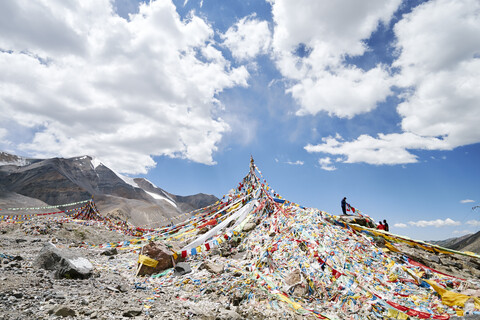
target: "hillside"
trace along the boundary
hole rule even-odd
[[[444,247],[460,251],[467,251],[474,252],[480,255],[480,230],[478,233],[465,235],[461,237],[455,238],[450,238],[445,240],[439,241],[429,241],[432,243]]]
[[[215,196],[203,194],[187,196],[178,196],[169,193],[142,178],[129,178],[114,172],[97,160],[89,156],[69,158],[35,159],[28,159],[1,152],[0,157],[0,208],[15,207],[35,207],[45,205],[53,205],[70,203],[89,199],[93,196],[96,202],[97,207],[103,215],[127,220],[137,226],[143,226],[156,227],[183,219],[183,214],[192,210],[206,206],[218,200]]]

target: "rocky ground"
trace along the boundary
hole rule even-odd
[[[221,293],[221,287],[212,287],[201,293],[196,285],[186,283],[180,287],[175,283],[162,283],[160,278],[135,277],[138,255],[138,251],[128,250],[110,250],[93,247],[80,247],[81,243],[102,244],[111,241],[120,241],[132,238],[99,226],[84,226],[71,223],[62,224],[51,221],[33,221],[23,224],[0,224],[0,319],[57,319],[120,319],[124,318],[153,319],[284,319],[305,318],[284,307],[271,308],[266,299],[262,302],[255,301],[238,305],[242,297],[229,297]],[[53,272],[38,267],[36,261],[43,247],[52,242],[57,248],[88,259],[94,266],[92,274],[85,279],[57,279]],[[191,261],[192,271],[207,282],[212,276],[210,272],[200,268],[201,261]],[[225,268],[225,273],[231,273],[231,278],[238,276],[233,269]]]
[[[102,225],[83,225],[69,222],[64,224],[54,220],[38,219],[21,224],[0,224],[0,319],[120,319],[126,318],[153,319],[314,319],[312,314],[300,315],[283,303],[258,290],[247,296],[241,293],[249,286],[254,287],[251,281],[244,275],[248,273],[248,252],[239,247],[227,254],[218,250],[212,253],[205,263],[205,257],[187,260],[187,267],[191,269],[191,273],[175,276],[173,269],[167,270],[164,276],[150,277],[135,277],[140,244],[134,249],[117,249],[99,248],[99,244],[128,240],[132,238],[115,231],[108,230]],[[46,270],[39,265],[38,259],[45,247],[52,244],[64,252],[87,259],[93,266],[91,273],[81,279],[60,278],[54,271]],[[469,278],[480,278],[480,267],[477,260],[463,256],[426,255],[424,251],[409,247],[398,245],[403,254],[443,272]],[[480,319],[480,316],[470,315],[463,319]],[[377,246],[383,246],[380,238]],[[358,319],[364,318],[360,312]]]

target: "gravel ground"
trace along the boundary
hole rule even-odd
[[[91,246],[81,247],[82,241],[94,244],[126,240],[132,238],[99,226],[85,226],[69,223],[37,220],[21,224],[0,224],[0,319],[95,319],[120,319],[127,318],[150,319],[305,319],[311,317],[298,315],[291,310],[275,303],[273,308],[265,295],[264,300],[257,299],[238,305],[238,298],[225,295],[219,287],[213,286],[202,292],[193,284],[189,284],[186,276],[185,285],[178,286],[178,282],[164,282],[160,279],[135,277],[138,252],[131,250],[118,250],[118,254],[108,256],[100,254],[105,250]],[[51,242],[58,248],[86,258],[94,265],[93,274],[88,279],[56,279],[52,272],[35,267],[35,260],[44,246]],[[206,270],[199,270],[200,261],[191,261],[192,270],[206,279],[210,276]],[[234,271],[227,268],[225,272],[231,272],[234,278]],[[228,260],[222,259],[224,263],[228,264]]]

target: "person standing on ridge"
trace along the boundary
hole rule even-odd
[[[343,214],[343,215],[347,215],[346,210],[347,203],[346,202],[346,197],[344,197],[341,202],[341,206]]]
[[[385,226],[382,224],[382,221],[379,221],[379,223],[377,227],[378,230],[385,230]]]
[[[388,232],[389,230],[389,226],[386,220],[385,219],[383,220],[384,230]]]

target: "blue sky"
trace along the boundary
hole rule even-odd
[[[31,157],[72,157],[86,154],[94,156],[116,171],[135,177],[145,177],[170,193],[186,195],[200,192],[223,196],[247,174],[250,154],[273,189],[291,201],[334,214],[340,213],[340,201],[345,195],[349,203],[376,220],[387,219],[392,232],[422,240],[437,240],[477,232],[480,225],[480,210],[471,210],[479,202],[480,116],[480,4],[477,0],[383,1],[360,2],[355,0],[327,1],[296,0],[244,1],[104,1],[8,1],[0,3],[0,150]]]

